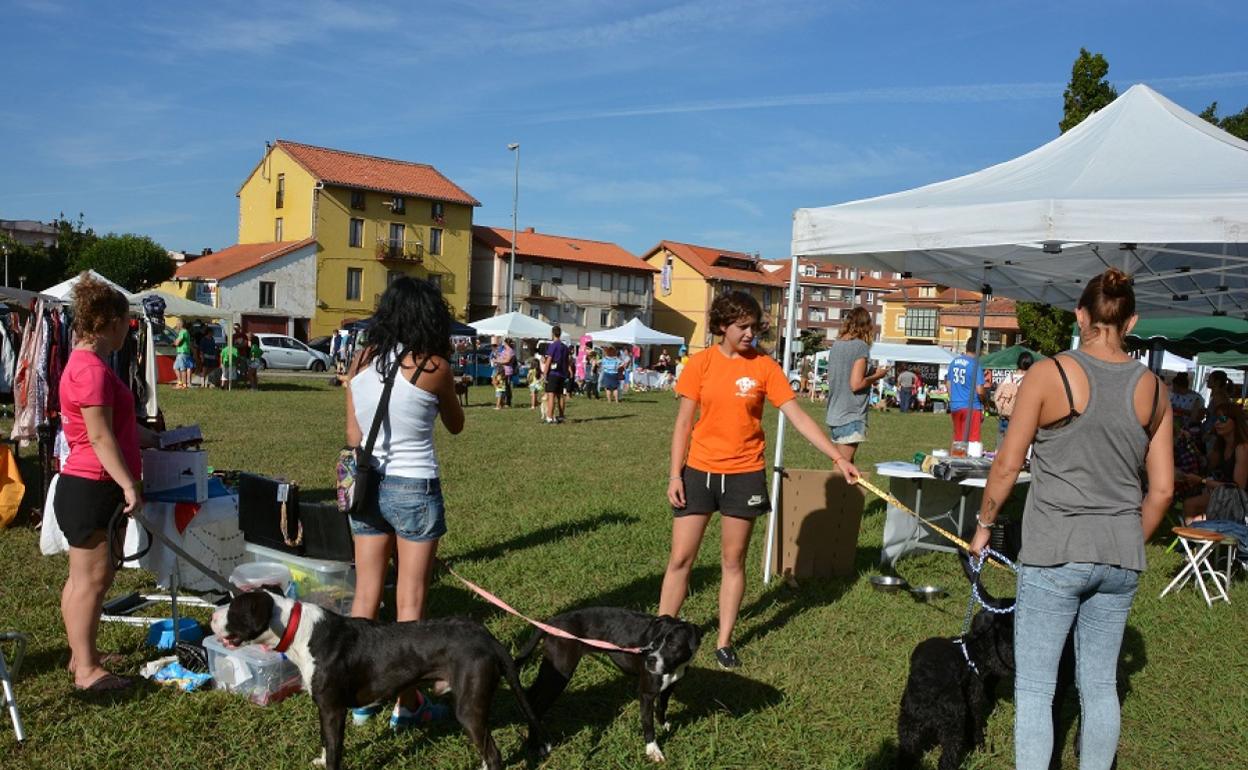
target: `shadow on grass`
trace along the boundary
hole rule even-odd
[[[751,627],[734,640],[735,645],[745,645],[754,640],[765,636],[772,631],[782,628],[794,619],[811,610],[829,605],[840,599],[857,582],[857,576],[853,577],[821,580],[806,579],[796,586],[787,584],[782,580],[775,586],[767,590],[752,603],[742,609],[740,616],[747,618],[765,611],[773,605],[779,605],[779,609],[767,620]]]
[[[574,424],[599,421],[624,419],[637,417],[637,414],[620,414],[616,415],[608,415],[586,418],[569,418],[566,422]]]
[[[260,392],[284,392],[305,391],[309,392],[323,390],[318,386],[313,386],[292,382],[274,382],[270,381],[260,383],[257,389]],[[233,390],[245,392],[250,390],[246,387],[235,387]]]
[[[493,560],[514,551],[551,543],[585,534],[606,526],[618,524],[633,524],[639,522],[639,518],[619,511],[609,510],[591,517],[547,526],[501,542],[480,547],[461,553],[446,553],[447,561],[453,566],[464,562]]]
[[[560,743],[585,730],[590,730],[589,745],[597,745],[615,720],[623,718],[632,722],[638,757],[644,757],[639,705],[636,679],[618,672],[608,680],[584,689],[576,689],[575,676],[569,690],[557,700],[542,719],[553,746],[552,758],[558,756]],[[719,712],[735,718],[775,706],[782,702],[785,693],[773,686],[747,678],[737,673],[708,668],[691,667],[684,678],[673,686],[669,718],[673,734],[679,734],[682,727]],[[660,743],[666,738],[660,732]]]

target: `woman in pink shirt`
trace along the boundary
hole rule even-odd
[[[112,584],[114,572],[107,533],[110,518],[121,504],[131,516],[143,506],[138,482],[141,470],[140,441],[153,445],[155,434],[137,424],[133,395],[124,382],[109,368],[104,358],[122,347],[128,332],[128,302],[120,292],[84,273],[74,292],[74,346],[58,386],[63,428],[70,450],[62,466],[53,503],[56,518],[69,544],[69,574],[62,593],[61,608],[71,652],[69,668],[78,689],[97,691],[123,689],[131,682],[106,670],[97,647],[97,636],[104,597]]]

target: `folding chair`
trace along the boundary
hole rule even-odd
[[[13,665],[11,671],[8,667],[2,646],[0,646],[0,683],[3,701],[0,705],[7,711],[12,722],[17,741],[21,744],[25,739],[25,733],[16,701],[14,691],[13,680],[18,674],[24,655],[27,637],[18,631],[0,632],[0,643],[7,642],[14,642],[16,648]]]
[[[1159,596],[1163,597],[1172,590],[1181,589],[1193,576],[1207,605],[1211,608],[1214,598],[1230,602],[1226,589],[1229,583],[1230,571],[1229,566],[1226,575],[1221,574],[1213,565],[1213,557],[1217,547],[1225,544],[1226,537],[1220,534],[1200,529],[1184,527],[1176,527],[1172,530],[1185,554],[1186,564]],[[1216,592],[1212,596],[1206,578],[1211,581]]]

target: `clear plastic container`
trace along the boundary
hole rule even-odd
[[[215,635],[204,639],[203,643],[208,655],[209,672],[213,676],[217,689],[242,695],[258,705],[265,706],[279,701],[301,690],[302,682],[298,668],[282,654],[266,650],[254,645],[228,649]]]
[[[285,565],[279,562],[269,561],[254,561],[247,563],[240,564],[230,573],[229,580],[232,584],[245,591],[256,590],[269,586],[277,586],[285,596],[294,596],[294,580],[290,569]]]
[[[953,441],[951,446],[950,457],[955,458],[963,458],[967,456],[968,448],[968,442],[964,441]]]
[[[355,579],[355,570],[351,563],[306,558],[263,547],[252,543],[245,543],[244,548],[255,562],[278,562],[289,570],[293,580],[295,598],[318,605],[340,614],[349,614],[353,603]]]

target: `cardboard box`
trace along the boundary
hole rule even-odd
[[[811,578],[851,577],[856,574],[855,564],[860,525],[866,497],[861,489],[847,483],[840,471],[804,470],[786,470],[782,474],[772,574],[796,579]]]
[[[202,503],[208,499],[207,455],[205,451],[169,451],[146,448],[142,453],[142,471],[143,493],[145,498],[167,502],[187,502]]]

